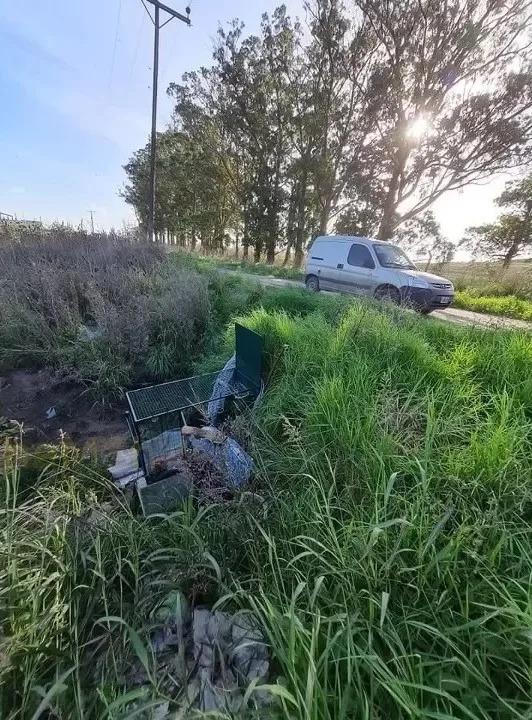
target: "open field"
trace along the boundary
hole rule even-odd
[[[167,594],[179,590],[192,605],[252,610],[264,631],[271,659],[270,673],[246,694],[248,717],[325,720],[345,718],[528,718],[530,706],[530,565],[532,561],[532,339],[525,333],[449,326],[394,309],[333,295],[313,295],[294,289],[268,290],[219,273],[196,273],[185,258],[172,256],[134,276],[141,287],[173,287],[172,274],[205,290],[207,313],[191,359],[189,343],[178,345],[176,332],[170,375],[191,364],[197,370],[213,370],[231,354],[234,316],[264,336],[266,390],[261,403],[238,419],[257,467],[252,485],[217,502],[199,496],[170,516],[145,519],[80,451],[64,443],[24,449],[15,426],[3,423],[0,591],[1,657],[0,716],[7,718],[89,718],[158,717],[182,707],[187,682],[171,657],[161,667],[151,644]],[[49,304],[23,305],[34,326],[47,328],[48,347],[64,351],[53,335],[67,325],[50,326]],[[43,353],[23,353],[20,339],[17,353],[4,354],[3,360],[42,364]],[[149,376],[140,356],[126,382]],[[114,376],[97,387],[114,397],[121,392]],[[94,332],[86,342],[99,353],[104,340]],[[270,701],[254,710],[261,682]],[[134,307],[140,314],[152,307],[147,299]],[[81,322],[69,303],[68,321]],[[60,369],[61,359],[53,353],[53,366]],[[65,313],[51,303],[59,320]]]

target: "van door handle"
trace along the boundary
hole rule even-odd
[[[337,269],[342,269],[344,268],[344,264],[342,263],[338,263],[337,265]]]

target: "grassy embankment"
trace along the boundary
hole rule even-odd
[[[452,280],[457,290],[454,303],[456,307],[478,312],[525,320],[532,321],[532,263],[515,261],[516,266],[502,273],[498,264],[478,263],[465,264],[454,263],[440,271],[434,270],[436,274],[440,273]],[[267,275],[285,279],[302,280],[302,272],[295,268],[261,263],[254,264],[235,260],[206,257],[198,257],[199,266],[214,267],[219,266],[252,274]]]
[[[35,717],[48,705],[54,718],[122,718],[134,701],[154,706],[175,695],[176,685],[160,684],[147,638],[158,604],[170,589],[179,588],[196,601],[253,609],[265,629],[272,654],[273,717],[307,720],[351,718],[527,718],[530,710],[531,604],[532,341],[526,334],[447,327],[392,309],[284,290],[282,305],[298,318],[279,311],[279,294],[268,309],[256,308],[242,320],[265,336],[268,385],[262,404],[246,420],[258,469],[253,489],[263,499],[257,503],[248,493],[219,504],[190,504],[169,518],[142,519],[74,450],[59,446],[31,459],[8,443],[4,456],[3,550],[0,583],[2,639],[1,717]],[[235,278],[209,295],[221,318],[243,287]],[[134,691],[123,683],[132,662],[144,664],[149,681]],[[215,339],[210,347],[222,357],[231,351],[230,328],[225,343]]]

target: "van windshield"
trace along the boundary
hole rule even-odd
[[[414,270],[417,268],[416,267],[401,249],[393,245],[379,244],[375,243],[373,246],[378,259],[381,266],[391,268],[396,268]]]

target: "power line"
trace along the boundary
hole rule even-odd
[[[178,19],[186,24],[190,26],[190,7],[186,6],[186,15],[181,14],[158,0],[140,0],[154,25],[154,47],[153,70],[152,97],[152,119],[150,153],[150,177],[149,200],[149,214],[147,232],[147,237],[150,242],[154,239],[155,225],[155,200],[156,178],[156,133],[157,111],[158,74],[159,64],[159,30],[173,19]],[[161,25],[160,20],[160,11],[167,13],[170,17],[165,20]],[[146,3],[147,2],[154,6],[154,18],[150,13]]]
[[[120,22],[121,14],[122,0],[119,0],[118,10],[114,42],[113,48],[111,68],[109,77],[108,90],[112,89],[111,88],[114,71],[116,57],[116,53],[119,31]]]
[[[140,22],[138,28],[133,59],[130,65],[130,70],[128,79],[128,83],[131,79],[136,65],[141,42],[143,25],[145,21],[145,17],[143,13],[140,16]]]

